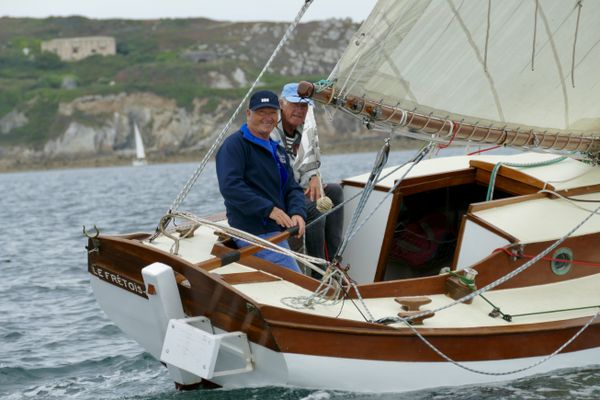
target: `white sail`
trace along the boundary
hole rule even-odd
[[[519,0],[485,1],[432,0],[428,1],[380,0],[369,17],[355,35],[329,79],[336,79],[335,88],[345,94],[364,97],[385,104],[440,118],[449,118],[481,126],[507,127],[522,129],[530,127],[588,135],[600,135],[600,5],[600,1],[548,0],[523,1]]]
[[[144,165],[146,164],[145,153],[144,147],[142,139],[141,134],[137,125],[137,124],[134,123],[134,134],[136,149],[136,158],[133,163],[135,165]]]

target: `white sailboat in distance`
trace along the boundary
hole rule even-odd
[[[136,157],[131,164],[134,166],[139,166],[148,165],[145,157],[145,152],[141,134],[138,127],[136,123],[134,123],[134,130],[136,150]]]

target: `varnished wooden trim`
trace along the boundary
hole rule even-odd
[[[472,213],[485,210],[528,201],[546,198],[556,198],[552,194],[545,192],[537,192],[535,193],[495,200],[476,203],[471,204],[467,212]],[[600,185],[593,185],[589,186],[585,186],[572,189],[561,190],[556,192],[561,195],[566,196],[576,196],[594,193],[598,193],[600,197]]]
[[[396,223],[400,210],[402,202],[402,196],[397,192],[393,194],[393,195],[385,231],[384,235],[384,239],[381,246],[377,265],[374,280],[376,282],[382,281],[384,278],[386,270],[386,266],[389,258],[390,248],[393,241]]]
[[[242,264],[278,277],[297,285],[307,290],[313,291],[316,290],[319,285],[318,281],[308,276],[301,274],[295,272],[272,263],[264,259],[252,256],[249,256],[244,259]],[[217,256],[232,250],[218,243],[213,248],[212,253]]]
[[[446,173],[442,173],[406,179],[399,185],[398,190],[405,196],[429,191],[437,189],[475,183],[475,169],[463,169]]]
[[[475,169],[463,169],[454,171],[407,178],[397,188],[404,196],[452,186],[456,186],[475,182]],[[365,187],[365,183],[352,181],[348,180],[344,180],[342,185],[361,188]],[[389,191],[390,187],[377,185],[374,188],[379,191],[385,192]]]
[[[243,284],[255,283],[270,282],[279,281],[282,279],[269,274],[267,274],[261,271],[254,271],[250,272],[246,272],[226,274],[218,275],[220,279],[227,283],[232,285]]]
[[[478,216],[473,214],[467,214],[467,219],[478,225],[495,234],[505,239],[511,243],[516,243],[520,241],[517,238],[496,226],[489,223]]]
[[[250,245],[240,249],[231,249],[227,252],[221,253],[216,257],[199,263],[194,265],[198,268],[208,271],[218,268],[254,254],[262,250],[260,246]],[[277,234],[267,239],[270,243],[277,243],[290,237],[292,231],[288,229]]]
[[[542,188],[534,186],[528,184],[520,181],[508,178],[504,176],[497,176],[495,182],[495,189],[501,190],[507,193],[514,195],[523,195],[535,193]],[[481,184],[485,186],[489,184],[491,173],[485,170],[481,169],[476,169],[476,181]]]
[[[501,207],[508,205],[520,203],[528,201],[540,199],[549,197],[549,194],[545,193],[532,193],[534,194],[529,194],[518,196],[476,203],[469,204],[468,212],[471,213]]]
[[[364,182],[357,182],[349,180],[343,180],[342,183],[343,186],[348,186],[353,187],[362,188],[366,187]],[[386,186],[379,185],[375,185],[374,188],[375,191],[387,192],[390,188]]]
[[[301,354],[373,360],[418,362],[433,361],[445,361],[427,347],[409,328],[397,328],[364,322],[329,318],[266,306],[261,306],[261,312],[270,326],[281,351]],[[476,328],[428,328],[426,323],[416,329],[442,351],[452,358],[459,361],[477,361],[506,359],[548,355],[573,335],[589,318],[583,317],[575,319],[532,324],[507,323],[501,326],[491,326]],[[566,348],[566,352],[588,349],[600,346],[600,321],[596,321],[574,342]]]
[[[143,232],[137,232],[135,233],[126,234],[118,235],[114,235],[114,237],[117,237],[125,239],[136,240],[142,241],[146,240],[151,237],[151,234]]]
[[[555,190],[553,185],[547,183],[531,176],[517,169],[503,165],[498,169],[497,178],[502,177],[519,182],[531,187],[539,189],[546,188],[550,190]],[[479,160],[470,160],[469,163],[471,167],[488,172],[488,183],[489,181],[489,177],[496,164],[491,162]]]
[[[452,270],[456,270],[458,260],[460,252],[460,250],[462,247],[463,238],[467,219],[466,214],[463,214],[461,218],[461,222],[458,234],[457,242],[454,251],[451,267]]]

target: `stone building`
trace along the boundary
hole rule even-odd
[[[114,37],[100,36],[94,37],[84,37],[57,39],[42,42],[41,46],[41,50],[55,53],[64,61],[77,61],[96,54],[105,55],[116,55],[116,43]]]

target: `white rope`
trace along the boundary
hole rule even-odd
[[[290,257],[296,260],[311,269],[323,275],[325,271],[313,264],[327,264],[326,260],[296,252],[290,249],[284,248],[267,240],[244,231],[231,227],[222,225],[213,221],[198,217],[188,212],[178,211],[167,214],[164,218],[172,217],[185,219],[203,225],[208,226],[215,230],[226,234],[234,238],[242,240],[259,247],[268,250]]]
[[[431,349],[442,358],[456,366],[471,372],[484,375],[497,376],[509,375],[525,371],[534,368],[551,359],[567,347],[589,327],[600,314],[599,310],[589,321],[576,332],[573,336],[560,346],[552,353],[544,358],[525,367],[508,371],[498,372],[492,372],[474,369],[452,359],[440,350],[428,340],[412,325],[406,322],[412,331]]]
[[[581,206],[574,200],[568,198],[554,191],[549,190],[545,189],[543,189],[538,192],[541,193],[548,193],[561,199],[568,202],[574,207],[579,209],[583,211],[590,212],[600,215],[597,211],[591,210],[587,208]],[[599,199],[594,202],[599,202],[600,204],[600,199]]]

